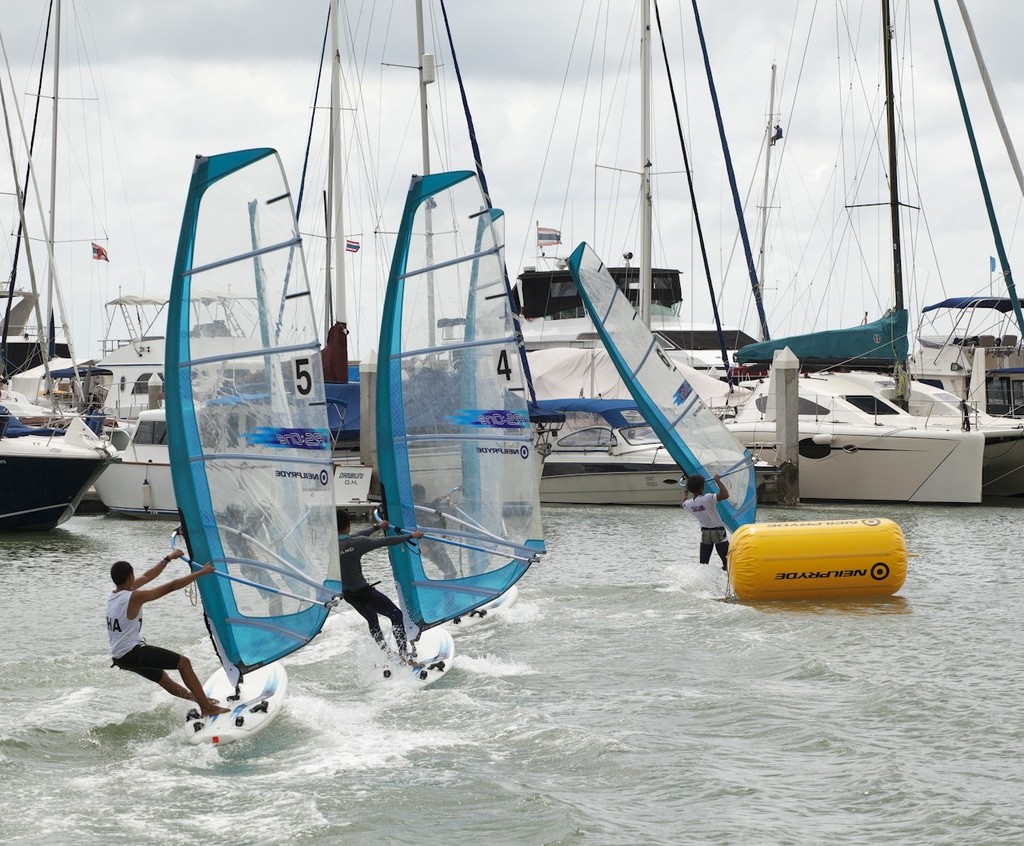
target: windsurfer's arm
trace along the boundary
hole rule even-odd
[[[717,501],[722,501],[729,498],[729,493],[725,484],[720,478],[719,474],[715,474],[713,478],[719,489],[717,495]]]
[[[400,533],[374,541],[375,547],[395,546],[413,539],[417,539],[423,536],[423,532],[419,530],[409,533]]]
[[[188,574],[169,581],[154,588],[141,590],[133,590],[128,606],[127,615],[130,619],[134,619],[143,604],[160,598],[170,593],[185,587],[205,575],[214,572],[214,566],[207,562],[203,567]]]
[[[175,549],[155,565],[136,578],[135,583],[135,590],[147,584],[162,573],[169,562],[184,556],[184,550],[179,549]]]

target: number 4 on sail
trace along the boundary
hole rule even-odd
[[[382,318],[377,393],[377,438],[380,475],[389,521],[405,531],[422,530],[426,535],[419,541],[389,548],[391,563],[411,635],[450,620],[468,618],[475,610],[498,603],[545,550],[540,526],[539,469],[530,423],[526,389],[525,355],[505,268],[503,213],[486,206],[476,175],[466,171],[413,177],[395,249]]]

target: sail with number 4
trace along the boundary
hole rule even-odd
[[[730,477],[726,483],[731,497],[718,503],[718,513],[730,531],[755,520],[756,490],[753,459],[718,418],[701,401],[696,392],[661,349],[655,337],[639,318],[633,306],[622,293],[598,256],[586,243],[579,245],[568,261],[570,271],[587,310],[612,360],[643,415],[671,456],[687,475],[700,474],[709,479],[706,492],[718,492],[711,476]]]
[[[396,244],[382,318],[377,395],[377,436],[379,469],[389,521],[403,531],[423,530],[423,539],[388,549],[407,621],[421,629],[465,615],[507,591],[545,550],[541,533],[537,461],[530,424],[520,345],[521,339],[504,270],[503,212],[487,208],[476,175],[468,171],[413,177]]]
[[[168,440],[175,493],[192,561],[199,565],[211,562],[217,571],[197,582],[214,644],[230,680],[301,648],[321,630],[336,592],[324,584],[339,577],[330,439],[316,326],[293,205],[279,157],[273,149],[255,149],[196,159],[176,254],[168,314],[165,373]],[[223,319],[195,324],[194,315],[206,313],[221,297]]]

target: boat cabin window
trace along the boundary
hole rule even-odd
[[[660,440],[653,430],[650,426],[645,425],[619,429],[618,432],[629,445],[660,444]]]
[[[132,395],[148,395],[149,382],[153,374],[151,373],[143,373],[137,379],[132,390]],[[162,372],[157,374],[157,375],[161,383],[164,381]]]
[[[805,415],[820,418],[828,417],[831,413],[830,408],[820,405],[800,395],[798,398],[798,415],[802,416]],[[759,412],[765,414],[768,404],[768,396],[758,396],[755,400],[755,405]]]
[[[900,413],[899,409],[889,404],[882,399],[872,395],[847,395],[842,398],[860,410],[872,415],[896,415]]]
[[[998,416],[1024,417],[1024,381],[1006,376],[996,376],[987,378],[986,401],[987,413]]]
[[[592,427],[573,432],[558,439],[557,444],[558,448],[571,448],[575,449],[594,448],[608,448],[613,442],[612,432],[609,428],[599,427]]]
[[[134,442],[138,445],[166,445],[167,441],[167,433],[165,420],[145,420],[139,422],[134,438]]]

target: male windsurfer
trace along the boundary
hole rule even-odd
[[[713,479],[718,488],[718,493],[704,493],[705,481],[703,475],[691,475],[686,478],[685,485],[686,493],[681,504],[683,508],[695,516],[701,527],[700,563],[706,564],[710,563],[712,547],[718,552],[722,562],[722,569],[727,571],[727,555],[729,547],[725,529],[716,507],[717,502],[728,499],[729,495],[727,487],[721,480],[719,474],[714,474]]]
[[[445,525],[443,514],[444,509],[450,505],[450,499],[448,495],[438,497],[427,503],[424,485],[414,484],[412,488],[414,502],[417,507],[417,523],[428,528],[444,529]],[[449,579],[457,578],[457,571],[443,544],[439,542],[420,544],[424,557],[436,565],[444,578]]]
[[[373,540],[369,536],[379,529],[386,530],[389,524],[386,519],[375,525],[351,534],[351,519],[347,511],[338,509],[337,516],[340,572],[343,598],[366,620],[370,633],[382,650],[387,648],[377,615],[382,614],[390,620],[395,641],[402,659],[409,659],[407,638],[402,612],[389,597],[368,583],[362,571],[361,557],[373,549],[397,545],[423,536],[423,532],[402,533]]]
[[[154,588],[143,589],[145,585],[162,573],[169,562],[184,555],[184,550],[177,549],[137,578],[131,564],[126,561],[117,561],[112,566],[110,572],[115,588],[108,598],[106,608],[106,621],[113,666],[136,673],[158,684],[174,696],[196,702],[203,716],[225,713],[229,710],[221,707],[207,696],[187,657],[163,648],[146,644],[141,637],[142,616],[141,611],[143,605],[184,587],[214,570],[211,564]],[[178,670],[185,685],[178,684],[169,677],[167,670]]]

